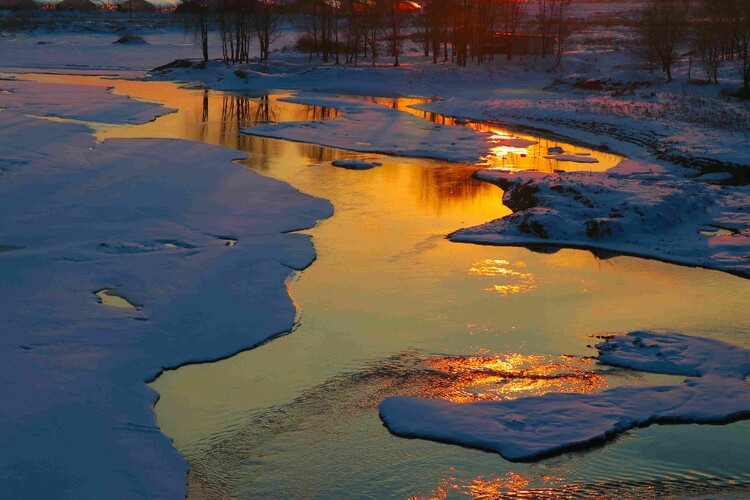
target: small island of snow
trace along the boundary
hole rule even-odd
[[[604,440],[632,428],[657,423],[721,423],[750,417],[750,385],[743,380],[750,372],[750,350],[706,338],[648,332],[632,332],[611,338],[597,345],[599,361],[605,364],[643,371],[688,376],[681,385],[649,387],[620,387],[593,394],[555,394],[502,401],[484,401],[462,404],[439,399],[424,399],[409,397],[390,397],[380,405],[380,415],[389,430],[397,435],[448,442],[497,452],[509,460],[526,460],[539,458],[568,449]]]

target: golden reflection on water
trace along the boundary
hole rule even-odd
[[[472,266],[469,270],[469,275],[480,276],[487,276],[496,279],[502,279],[506,281],[505,283],[494,283],[484,290],[492,291],[504,296],[525,293],[536,288],[534,273],[527,272],[523,272],[513,269],[513,266],[523,269],[527,267],[523,261],[518,261],[513,264],[506,260],[500,259],[483,259],[474,262]]]
[[[530,476],[509,472],[505,476],[496,478],[487,478],[479,476],[471,480],[462,479],[452,475],[442,480],[440,484],[426,496],[411,496],[408,500],[445,500],[453,493],[479,500],[500,498],[524,493],[526,488],[534,481]],[[557,482],[561,479],[554,476],[543,476],[542,481],[552,483]]]
[[[430,102],[430,99],[420,98],[393,98],[376,97],[368,98],[371,102],[409,113],[437,124],[448,125],[463,125],[479,131],[491,134],[488,140],[488,152],[483,159],[488,168],[498,168],[526,170],[537,170],[545,172],[552,172],[556,170],[573,171],[592,171],[599,172],[607,170],[617,165],[626,158],[619,155],[603,152],[553,139],[540,138],[509,130],[498,125],[463,121],[439,114],[420,110],[412,107]],[[582,154],[596,159],[599,163],[578,163],[545,158],[552,147],[560,147],[568,154]],[[523,147],[505,143],[510,139],[518,139],[529,141],[531,145]]]
[[[162,105],[173,110],[148,123],[137,125],[116,125],[100,123],[85,123],[93,128],[98,141],[110,139],[177,138],[223,146],[251,153],[251,158],[242,162],[249,168],[266,173],[280,165],[321,164],[344,158],[360,157],[358,153],[333,149],[317,145],[272,139],[241,134],[239,129],[265,123],[317,121],[336,118],[339,112],[332,108],[298,104],[284,101],[290,94],[251,97],[241,94],[182,88],[171,82],[118,80],[104,77],[71,75],[37,74],[18,75],[22,79],[39,82],[111,88],[113,93],[128,96],[133,99]],[[476,222],[482,222],[505,215],[508,211],[501,204],[501,191],[496,187],[470,178],[476,166],[469,165],[433,162],[432,168],[418,168],[414,165],[419,162],[404,158],[383,157],[380,161],[396,167],[368,173],[369,178],[384,183],[382,188],[401,198],[401,205],[408,205],[407,198],[416,199],[421,205],[431,207],[438,216],[448,209],[491,213]],[[337,172],[332,174],[350,186],[354,186],[352,176]],[[75,120],[60,120],[68,122],[83,123]]]
[[[513,399],[529,396],[538,396],[554,392],[577,393],[588,393],[602,389],[608,385],[603,376],[589,367],[594,362],[586,358],[565,356],[558,359],[548,356],[513,353],[494,356],[450,357],[433,358],[425,362],[427,367],[447,377],[435,377],[435,386],[424,388],[425,396],[441,398],[460,403],[476,401]]]
[[[137,310],[141,308],[141,307],[129,302],[126,298],[116,294],[110,289],[103,289],[94,293],[99,300],[101,304],[116,308]]]

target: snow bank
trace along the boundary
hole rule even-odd
[[[574,172],[557,175],[534,172],[487,170],[476,172],[475,177],[500,186],[504,191],[503,203],[515,212],[505,217],[479,226],[456,231],[449,238],[454,241],[506,245],[546,245],[598,249],[624,254],[649,257],[671,262],[717,269],[750,277],[750,215],[747,211],[750,190],[746,187],[727,190],[721,187],[675,177],[654,166],[639,166],[629,160],[609,173]],[[706,228],[726,228],[730,234],[718,235],[707,234]]]
[[[177,140],[113,140],[97,145],[85,126],[35,119],[8,107],[0,115],[0,213],[0,295],[4,304],[0,311],[0,387],[4,387],[0,410],[0,485],[7,498],[106,498],[116,491],[118,498],[181,498],[185,496],[187,466],[157,426],[152,407],[158,395],[145,385],[165,368],[222,358],[259,344],[291,329],[296,311],[284,284],[292,272],[311,264],[315,254],[309,236],[288,232],[309,227],[333,212],[329,203],[299,193],[288,185],[254,173],[231,162],[242,154],[230,150]],[[87,88],[85,96],[102,97],[95,114],[112,122],[130,117],[119,106],[119,99]],[[45,114],[34,84],[14,81],[14,109],[26,99],[38,114]],[[50,103],[75,96],[76,91],[53,85],[48,87]]]
[[[123,32],[117,31],[114,25],[105,21],[89,24],[94,28],[100,28],[100,33],[84,29],[76,31],[72,21],[61,21],[57,29],[48,31],[43,29],[26,32],[18,32],[3,40],[0,52],[0,68],[9,70],[28,69],[83,71],[94,71],[98,73],[116,71],[120,76],[125,71],[137,71],[142,73],[172,60],[200,57],[201,48],[191,30],[184,30],[177,26],[149,29],[138,27],[143,43],[115,43],[123,37]],[[212,32],[210,44],[211,57],[219,57],[221,50],[217,34]],[[130,29],[130,21],[124,20],[123,24]]]
[[[404,112],[392,109],[386,106],[347,98],[305,94],[284,100],[297,103],[334,108],[341,112],[335,119],[312,122],[287,122],[243,128],[242,132],[246,134],[310,143],[350,150],[406,156],[432,158],[457,162],[477,162],[487,151],[491,134],[476,131],[470,128],[435,124]]]
[[[50,118],[58,118],[88,122],[124,124],[139,124],[149,122],[160,116],[174,111],[156,104],[139,101],[120,95],[112,95],[107,88],[78,85],[65,85],[53,83],[43,83],[12,79],[8,80],[0,80],[0,90],[6,90],[0,101],[2,108],[22,113]]]
[[[614,337],[596,346],[602,363],[652,372],[689,376],[681,385],[653,387],[621,387],[594,394],[556,394],[496,402],[453,403],[444,400],[403,397],[388,398],[380,405],[380,414],[387,427],[397,435],[443,441],[494,451],[511,460],[534,459],[570,448],[604,440],[634,427],[660,422],[705,423],[720,423],[750,416],[750,386],[743,380],[750,372],[750,351],[714,340],[674,334],[662,334],[647,332],[634,332]]]

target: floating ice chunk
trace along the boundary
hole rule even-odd
[[[565,154],[550,154],[543,157],[549,159],[560,161],[572,162],[581,163],[599,163],[599,160],[595,158],[590,156],[586,156]]]
[[[104,288],[98,291],[94,292],[101,304],[116,308],[125,309],[137,310],[141,309],[141,306],[134,304],[124,297],[115,293],[113,289]]]
[[[341,168],[356,170],[366,170],[381,166],[383,164],[376,162],[369,162],[358,160],[337,160],[332,162],[332,165]]]
[[[649,332],[634,332],[612,338],[597,345],[600,361],[607,364],[651,372],[684,375],[689,377],[681,385],[652,387],[621,387],[595,394],[555,394],[497,402],[453,403],[445,400],[396,397],[386,399],[380,406],[380,414],[388,429],[398,435],[444,441],[494,451],[511,460],[525,460],[537,458],[571,448],[606,439],[631,428],[659,422],[720,423],[750,416],[750,385],[743,380],[750,372],[750,350],[714,340],[677,334],[661,334]]]

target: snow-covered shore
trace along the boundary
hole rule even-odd
[[[495,170],[483,170],[474,174],[477,178],[497,185],[504,190],[504,204],[515,212],[507,216],[476,227],[459,230],[450,236],[452,241],[513,246],[538,245],[574,247],[641,256],[682,264],[718,269],[750,278],[750,211],[748,190],[729,190],[711,184],[686,180],[666,173],[663,168],[627,161],[605,173],[587,173],[573,172],[557,174]]]
[[[296,309],[284,284],[292,273],[309,265],[316,257],[309,236],[289,232],[307,228],[333,213],[329,203],[300,193],[288,185],[254,173],[231,162],[242,155],[236,151],[179,140],[110,140],[98,145],[87,127],[65,120],[81,120],[120,124],[147,121],[169,110],[108,93],[104,88],[86,88],[5,80],[0,82],[0,179],[0,276],[2,347],[0,351],[0,385],[4,388],[0,414],[0,483],[7,498],[105,498],[179,498],[185,496],[187,466],[157,426],[152,406],[158,395],[145,385],[162,371],[190,363],[217,360],[262,343],[292,329]]]

